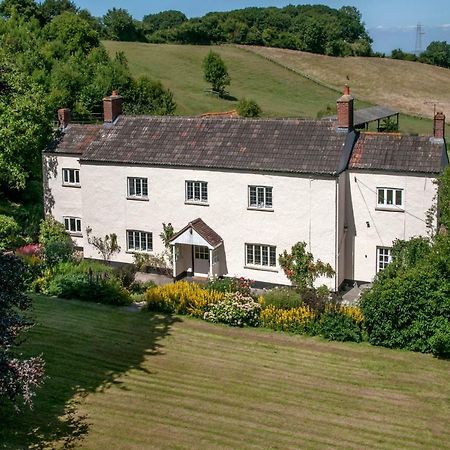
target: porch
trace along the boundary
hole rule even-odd
[[[226,257],[222,238],[211,228],[199,218],[191,222],[174,236],[172,238],[170,242],[172,247],[173,261],[173,277],[176,279],[187,277],[191,277],[201,279],[207,279],[226,275],[227,271],[226,266]]]

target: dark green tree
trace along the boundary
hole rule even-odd
[[[229,75],[225,64],[220,55],[212,51],[210,51],[203,61],[204,80],[212,84],[212,91],[220,96],[224,96],[226,86],[230,85],[231,80]]]
[[[151,33],[162,30],[166,30],[180,25],[188,20],[186,16],[182,12],[173,10],[169,10],[154,14],[146,15],[143,19],[143,23],[145,30]]]
[[[130,87],[124,93],[124,112],[128,114],[143,115],[141,114],[154,115],[170,115],[174,113],[176,108],[176,104],[174,100],[173,95],[170,90],[164,88],[161,82],[152,80],[147,77],[142,77],[132,81]]]
[[[241,117],[260,117],[262,113],[262,111],[259,105],[254,100],[250,99],[243,98],[238,102],[237,109],[238,112]]]
[[[447,68],[450,68],[450,45],[445,41],[434,41],[429,44],[427,48],[420,56],[421,60],[427,63]]]
[[[135,41],[140,40],[140,34],[135,21],[134,20],[127,10],[120,8],[111,8],[103,17],[103,23],[106,36],[110,39],[120,41]]]

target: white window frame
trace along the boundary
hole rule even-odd
[[[153,249],[153,236],[152,232],[145,231],[139,230],[126,230],[126,237],[127,251],[135,253],[150,253]]]
[[[190,204],[201,204],[208,205],[208,182],[203,181],[187,180],[185,182],[185,203]]]
[[[198,245],[194,246],[194,258],[197,259],[204,260],[208,260],[209,262],[210,257],[209,248],[205,246],[196,246]]]
[[[277,268],[276,246],[267,244],[245,243],[245,266],[252,267],[269,270],[273,270]]]
[[[384,209],[404,211],[404,188],[382,187],[377,187],[377,194],[376,203],[378,209]],[[400,203],[399,200],[398,195],[400,195]],[[379,200],[381,196],[381,201]]]
[[[377,273],[384,269],[392,260],[392,252],[391,254],[392,248],[390,247],[377,247],[376,250],[376,263]]]
[[[148,178],[142,177],[127,177],[127,198],[132,199],[148,199]]]
[[[63,168],[62,171],[62,182],[63,186],[74,186],[79,187],[80,185],[80,171],[79,169],[69,168]]]
[[[273,187],[269,186],[249,185],[248,188],[248,209],[269,210],[273,210]],[[252,197],[256,200],[252,202]]]
[[[82,234],[82,219],[78,217],[68,216],[64,216],[63,219],[64,227],[67,233],[73,235],[77,235],[81,236]]]

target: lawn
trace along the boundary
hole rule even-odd
[[[16,417],[9,409],[0,410],[0,443],[3,448],[53,448],[70,447],[92,449],[194,449],[237,448],[241,449],[334,448],[450,448],[450,362],[435,359],[430,356],[371,347],[367,345],[333,343],[258,329],[234,329],[193,319],[134,312],[101,305],[40,297],[35,302],[35,314],[39,323],[32,332],[24,349],[32,354],[43,353],[48,377],[44,387],[37,396],[34,409]]]

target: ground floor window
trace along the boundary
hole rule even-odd
[[[127,230],[127,251],[147,252],[152,251],[153,247],[152,237],[152,233],[143,231],[131,230]]]
[[[209,260],[209,248],[205,246],[195,246],[194,249],[194,255],[195,259],[198,259]]]
[[[251,265],[267,267],[276,267],[276,247],[274,246],[259,244],[245,244],[246,252],[246,265]]]
[[[81,233],[81,218],[73,217],[64,217],[64,222],[65,230],[69,233],[74,233],[78,234]]]
[[[392,258],[391,253],[391,248],[385,247],[377,247],[377,272],[381,271],[382,270],[387,267],[387,265],[391,262]]]

